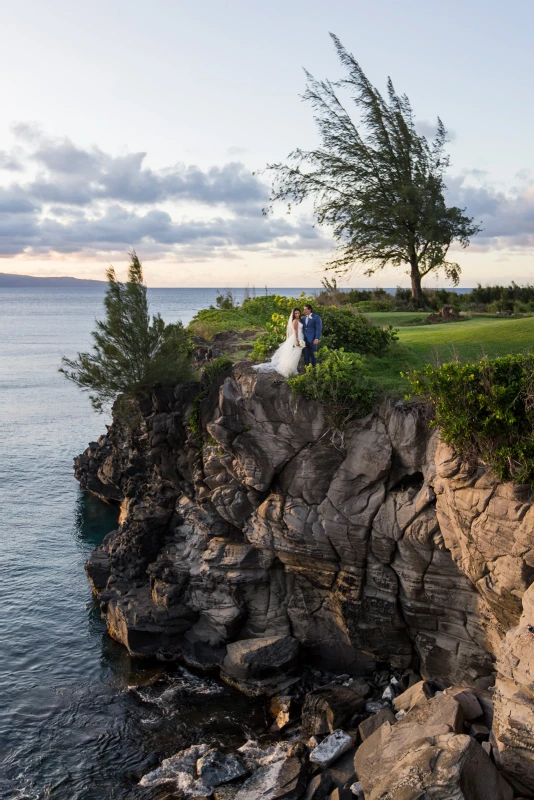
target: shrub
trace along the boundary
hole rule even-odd
[[[293,393],[306,399],[318,401],[323,405],[326,423],[332,432],[332,441],[338,440],[343,444],[344,430],[351,421],[366,415],[371,410],[374,398],[374,387],[365,371],[363,359],[346,354],[343,350],[331,350],[324,347],[319,350],[319,361],[315,368],[308,366],[304,374],[289,378],[288,383]]]
[[[224,310],[228,310],[237,308],[238,304],[231,289],[227,289],[216,297],[216,305],[218,309]]]
[[[408,376],[413,394],[428,400],[433,408],[433,423],[441,428],[441,437],[467,459],[480,459],[494,470],[499,479],[534,484],[534,355],[508,355],[494,359],[483,358],[480,362],[463,364],[453,362],[437,367],[428,366],[412,373]]]
[[[355,303],[355,307],[359,312],[364,313],[382,312],[387,311],[391,311],[396,307],[393,297],[391,301],[385,300],[368,300]]]
[[[202,382],[205,387],[209,389],[215,381],[219,374],[231,368],[233,363],[231,359],[227,356],[222,356],[217,358],[216,358],[206,364],[203,369]]]
[[[296,306],[312,300],[304,295],[296,299],[277,295],[264,295],[246,299],[240,307],[218,308],[203,309],[197,313],[189,325],[189,329],[195,334],[208,338],[221,331],[263,328],[270,322],[273,313],[282,313],[286,315],[286,324],[290,309]]]
[[[286,338],[288,316],[284,314],[273,313],[270,322],[266,323],[266,333],[259,336],[254,345],[251,355],[252,359],[263,361],[269,357]]]
[[[382,355],[386,352],[390,344],[398,338],[395,331],[392,327],[380,328],[362,314],[347,308],[326,307],[321,309],[321,315],[323,322],[323,332],[322,343],[331,349],[338,349],[342,348],[347,351],[361,354]]]

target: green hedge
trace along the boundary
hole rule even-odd
[[[330,349],[343,349],[349,352],[379,356],[386,352],[391,342],[398,339],[396,332],[391,325],[386,328],[379,327],[362,314],[349,308],[337,308],[332,306],[320,308],[319,313],[323,322],[323,330],[322,343]]]
[[[480,459],[492,468],[500,480],[534,484],[534,355],[519,354],[492,359],[485,358],[475,363],[448,362],[440,367],[427,366],[408,375],[412,390],[411,397],[417,396],[430,402],[433,409],[433,423],[441,427],[441,437],[467,459]]]

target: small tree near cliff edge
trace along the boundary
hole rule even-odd
[[[75,360],[63,356],[61,372],[83,390],[91,392],[90,397],[93,407],[100,411],[120,393],[131,396],[158,383],[168,386],[172,386],[191,377],[190,357],[191,351],[187,335],[181,323],[166,324],[158,313],[150,318],[147,297],[147,290],[143,280],[142,266],[137,255],[133,250],[128,271],[128,281],[124,284],[117,280],[113,266],[107,270],[108,286],[104,301],[106,321],[96,321],[97,328],[92,335],[95,342],[91,353],[79,353]]]
[[[426,274],[443,269],[447,277],[457,286],[461,266],[446,259],[453,241],[464,247],[481,228],[458,207],[446,206],[444,174],[449,165],[449,158],[445,151],[447,135],[441,120],[437,120],[437,132],[432,143],[417,132],[412,108],[406,96],[397,94],[389,78],[386,99],[371,84],[357,62],[335,36],[331,34],[336,50],[348,76],[336,83],[318,81],[306,72],[308,82],[304,98],[312,104],[322,143],[316,150],[306,151],[298,149],[289,155],[289,164],[271,164],[267,169],[275,172],[270,202],[282,200],[291,205],[313,197],[318,223],[330,226],[337,244],[336,254],[327,267],[340,273],[350,273],[358,261],[368,266],[363,274],[370,276],[387,265],[406,266],[411,279],[413,301],[419,306],[423,304],[421,281]],[[335,92],[339,88],[348,91],[360,114],[360,124],[354,123]]]

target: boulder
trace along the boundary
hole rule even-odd
[[[488,728],[484,725],[479,723],[475,723],[470,726],[469,731],[469,735],[474,738],[481,743],[489,739],[490,732]]]
[[[453,697],[461,706],[464,718],[467,721],[475,720],[483,715],[483,709],[474,691],[469,688],[455,687],[451,687],[446,689],[444,693]]]
[[[366,800],[383,800],[388,797],[397,800],[419,800],[425,793],[434,800],[496,800],[511,800],[511,789],[502,778],[485,752],[475,739],[457,732],[463,729],[463,715],[459,703],[450,696],[442,693],[433,698],[420,702],[393,725],[385,721],[357,750],[354,763]]]
[[[310,755],[310,761],[323,769],[328,767],[353,746],[353,740],[350,735],[341,730],[337,730],[325,738],[321,744],[312,751]]]
[[[360,684],[355,684],[355,688],[331,684],[315,690],[306,696],[302,711],[302,727],[307,734],[316,735],[332,732],[338,728],[344,726],[357,713],[363,710],[366,705],[365,697],[359,692]]]
[[[298,800],[302,795],[305,785],[305,779],[303,767],[299,759],[295,757],[290,757],[259,768],[241,787],[237,793],[236,800]]]
[[[244,639],[228,644],[227,655],[223,663],[223,668],[226,673],[237,678],[248,678],[261,677],[278,672],[284,672],[292,670],[297,664],[299,645],[291,636],[277,636],[248,639]]]
[[[271,728],[272,732],[281,730],[290,722],[290,714],[292,699],[290,695],[277,695],[272,698],[270,704],[270,712],[274,718],[274,722]]]
[[[219,750],[214,748],[205,753],[198,761],[196,767],[198,776],[207,787],[215,787],[230,782],[247,774],[247,769],[233,756],[224,754]]]
[[[241,640],[229,644],[221,672],[222,679],[251,696],[267,695],[271,696],[288,687],[297,680],[291,676],[298,663],[299,646],[297,641],[289,636],[280,635],[276,636]]]
[[[332,777],[327,773],[320,773],[313,778],[308,785],[305,793],[302,800],[325,800],[331,790],[332,784]]]
[[[424,701],[432,696],[432,690],[427,681],[419,681],[395,698],[394,705],[396,711],[408,711],[417,704]]]
[[[177,753],[173,756],[163,760],[161,766],[143,776],[139,782],[140,786],[149,788],[161,786],[171,789],[180,790],[198,798],[209,797],[212,792],[212,786],[206,786],[202,780],[197,779],[196,772],[197,762],[211,749],[205,744],[195,745]]]
[[[396,718],[390,709],[385,708],[364,720],[358,727],[358,730],[363,741],[373,734],[385,721],[392,725],[396,722]]]
[[[356,765],[365,800],[383,800],[388,797],[397,800],[419,800],[423,797],[431,797],[436,800],[512,800],[513,792],[479,744],[469,736],[451,733],[437,734],[428,729],[419,739],[416,731],[412,730],[412,741],[399,749],[394,741],[383,741],[374,752],[374,757],[365,762],[359,761]],[[385,748],[389,753],[393,747],[395,755],[386,768],[382,759]],[[377,733],[385,730],[385,725]]]
[[[323,774],[328,774],[331,778],[333,787],[345,787],[351,783],[356,779],[356,775],[354,767],[354,758],[357,748],[354,746],[348,750],[331,765],[325,770]]]
[[[347,787],[337,787],[329,796],[329,800],[353,800],[353,796],[351,790]]]
[[[427,725],[445,725],[452,731],[456,733],[463,733],[463,713],[460,705],[455,699],[442,693],[433,698],[421,702],[410,710],[399,722],[412,725],[417,724],[424,726]]]

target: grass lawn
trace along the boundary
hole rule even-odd
[[[400,327],[418,325],[423,325],[427,317],[429,312],[369,312],[364,315],[381,327],[391,325],[395,327]]]
[[[455,359],[463,361],[478,360],[485,354],[492,358],[512,353],[534,351],[534,317],[519,319],[500,319],[479,317],[462,322],[447,323],[431,325],[408,326],[398,329],[399,340],[384,358],[367,357],[372,376],[386,392],[401,394],[408,388],[406,380],[401,377],[399,373],[410,369],[422,367],[425,363],[440,364]],[[368,315],[379,325],[398,324],[389,320],[396,315],[385,312]]]

